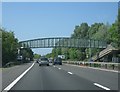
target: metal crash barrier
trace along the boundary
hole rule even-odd
[[[78,65],[83,66],[90,67],[101,68],[106,69],[115,70],[119,71],[120,69],[120,63],[113,63],[109,62],[111,63],[107,62],[90,62],[76,61],[63,61],[63,63],[70,64]]]

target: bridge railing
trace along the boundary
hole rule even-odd
[[[119,71],[120,69],[120,63],[115,63],[101,62],[90,62],[76,61],[63,61],[63,63],[76,65],[88,67],[100,68],[105,69],[115,70]]]
[[[60,37],[58,38],[45,38],[35,39],[23,41],[19,42],[20,46],[26,48],[48,48],[61,47],[65,47],[69,48],[67,47],[74,48],[82,48],[80,47],[85,48],[106,48],[107,46],[107,45],[106,41],[100,40],[88,39],[70,38]]]

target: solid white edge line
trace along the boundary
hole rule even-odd
[[[67,72],[72,75],[74,73],[71,72]]]
[[[94,85],[104,89],[106,90],[110,90],[110,89],[97,83],[94,83]]]
[[[60,69],[62,68],[57,68]]]
[[[2,91],[4,92],[5,91],[9,91],[21,78],[33,67],[35,63],[34,63],[25,71],[17,78],[10,84]]]

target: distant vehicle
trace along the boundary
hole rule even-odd
[[[53,65],[57,64],[62,65],[62,59],[59,57],[58,57],[54,59]]]
[[[39,63],[39,59],[36,59],[36,63]]]
[[[21,56],[17,56],[17,61],[22,61],[23,57]]]
[[[59,55],[57,56],[61,58],[61,59],[65,59],[65,55]]]
[[[44,58],[40,58],[39,62],[39,66],[44,65],[45,65],[49,66],[49,62],[48,59],[43,57]]]
[[[49,58],[49,63],[53,63],[53,59],[51,58]]]

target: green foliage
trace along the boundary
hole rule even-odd
[[[38,59],[42,56],[40,55],[35,53],[34,55],[34,59]]]
[[[71,38],[80,38],[84,39],[82,38],[91,39],[102,40],[107,41],[108,44],[112,44],[115,47],[120,48],[120,8],[118,11],[118,19],[111,25],[110,26],[108,22],[107,24],[101,23],[95,23],[90,26],[89,27],[87,23],[83,23],[80,25],[76,25],[73,33],[71,36]],[[52,56],[54,57],[58,55],[58,54],[62,54],[66,56],[66,59],[75,60],[85,60],[86,58],[90,58],[92,56],[97,55],[95,54],[99,52],[104,49],[90,48],[92,49],[86,48],[78,48],[80,49],[72,48],[61,48],[63,49],[55,48],[57,49],[53,49],[52,52]]]
[[[49,53],[44,57],[48,58],[52,58],[52,53]]]
[[[105,40],[106,42],[108,33],[109,26],[102,24],[104,25],[101,25],[98,29],[98,31],[94,34],[93,34],[92,38],[98,40]]]
[[[4,66],[6,63],[11,62],[16,62],[16,61],[18,54],[18,46],[19,48],[18,40],[16,37],[15,39],[14,32],[11,31],[9,32],[4,29],[0,29],[0,32],[2,32],[2,65]],[[23,57],[23,59],[24,61],[29,58],[31,61],[33,58],[33,53],[31,49],[29,48],[25,48],[27,49],[21,49],[20,53]]]
[[[70,59],[69,53],[70,55],[69,50],[69,48],[62,48],[61,51],[62,51],[62,55],[66,55],[65,56],[66,61],[68,59]]]
[[[2,30],[0,28],[0,38],[2,38]]]
[[[108,38],[110,43],[115,47],[119,49],[120,49],[120,7],[118,10],[118,17],[116,21],[114,21],[116,22],[112,24],[112,25],[108,31]]]
[[[56,51],[55,47],[52,51],[52,58],[55,58],[56,56]]]
[[[88,35],[88,31],[89,27],[87,23],[83,23],[79,26],[77,26],[79,25],[75,26],[74,33],[70,36],[73,38],[87,38],[88,37],[87,33]]]
[[[17,51],[18,41],[15,37],[13,32],[10,31],[10,32],[5,31],[5,29],[0,29],[2,32],[2,62],[3,60],[2,64],[4,65],[10,61],[14,61],[16,59],[17,55]]]
[[[76,50],[74,48],[70,48],[69,51],[69,56],[71,60],[75,60],[77,58],[76,54]]]
[[[33,53],[33,51],[29,48],[23,48],[22,50],[21,48],[21,53],[20,53],[23,57],[24,62],[25,61],[29,59],[32,61],[34,56]]]
[[[88,34],[89,38],[93,38],[93,35],[97,33],[99,28],[101,28],[99,27],[103,25],[103,23],[95,23],[93,24],[92,24],[88,31]]]
[[[95,23],[90,26],[89,27],[87,23],[83,23],[79,25],[76,25],[73,34],[71,36],[71,38],[79,38],[92,39],[103,40],[107,41],[108,44],[112,44],[113,46],[119,48],[120,50],[120,7],[118,10],[118,17],[115,22],[111,25],[102,23]],[[15,32],[11,32],[13,31],[7,32],[5,29],[1,28],[0,29],[0,38],[2,38],[2,43],[0,40],[0,44],[2,44],[2,59],[3,63],[2,64],[4,65],[10,61],[14,61],[15,60],[17,56],[18,41],[19,40],[15,38],[14,33]],[[77,60],[82,60],[86,59],[86,55],[89,58],[94,55],[98,52],[102,50],[103,49],[100,49],[92,48],[91,53],[89,53],[90,51],[90,49],[86,48],[78,48],[80,49],[72,48],[55,48],[51,51],[53,52],[48,54],[45,56],[49,58],[51,57],[53,58],[57,56],[58,55],[65,55],[66,59]],[[33,59],[34,56],[34,58],[38,58],[41,56],[37,54],[32,55],[34,54],[30,48],[23,49],[21,49],[21,55],[23,56],[24,60],[27,58]],[[59,44],[63,42],[62,39],[59,43]],[[65,40],[64,42],[66,43]]]

